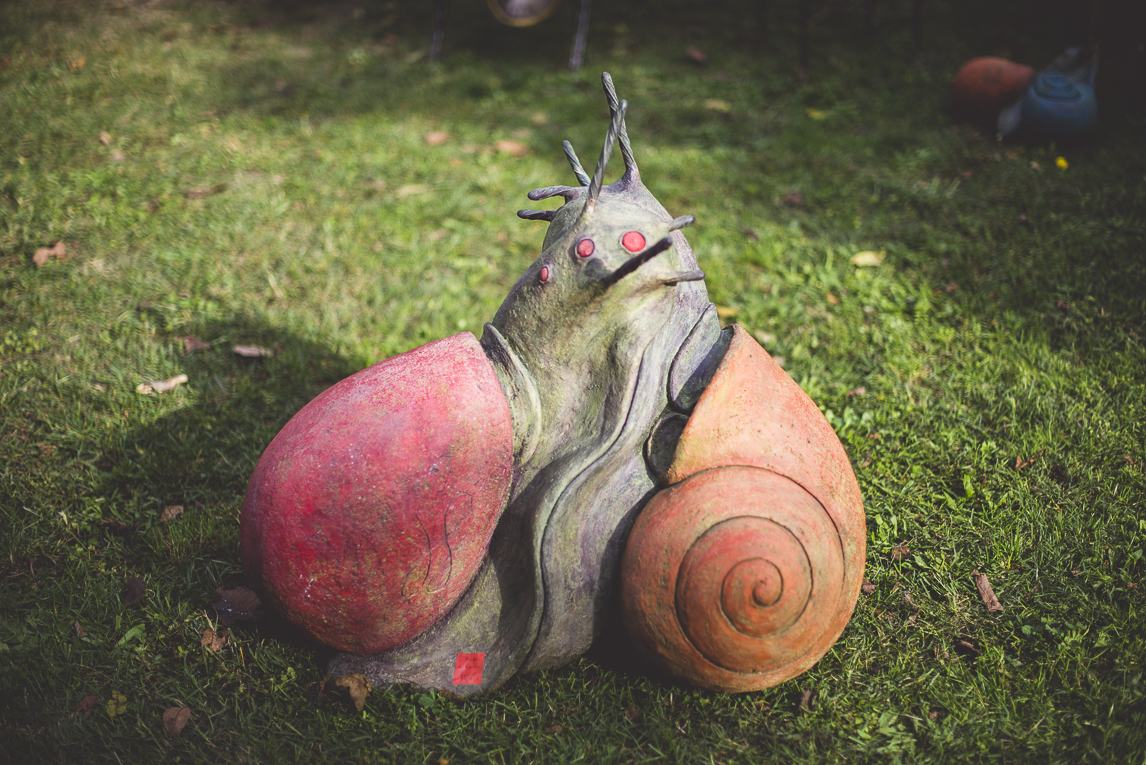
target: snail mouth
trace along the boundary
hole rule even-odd
[[[631,258],[610,274],[604,281],[607,287],[615,284],[625,277],[635,272],[642,266],[669,249],[672,245],[672,238],[666,236],[649,247]],[[665,285],[674,285],[681,282],[696,281],[703,279],[705,275],[703,271],[693,269],[685,271],[675,271],[656,278],[652,281]]]

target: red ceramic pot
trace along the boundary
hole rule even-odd
[[[981,57],[973,59],[962,66],[952,83],[953,106],[960,115],[973,120],[994,120],[1003,108],[1018,100],[1029,86],[1034,76],[1034,69],[999,57]]]

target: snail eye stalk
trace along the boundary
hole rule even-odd
[[[630,252],[636,253],[643,249],[646,243],[645,237],[640,233],[636,231],[629,231],[623,235],[621,242],[624,248]]]
[[[576,252],[579,257],[586,258],[592,255],[595,250],[595,245],[592,239],[586,238],[579,241],[576,247]]]

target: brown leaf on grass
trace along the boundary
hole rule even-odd
[[[891,550],[890,556],[894,563],[899,563],[906,557],[910,550],[904,545],[897,545]]]
[[[347,688],[357,710],[361,710],[365,703],[367,697],[371,691],[371,685],[364,675],[355,673],[337,678],[334,683],[338,686]]]
[[[244,357],[260,357],[265,356],[269,357],[274,355],[272,350],[256,345],[235,345],[233,348],[234,353]]]
[[[110,134],[105,131],[101,131],[99,135],[99,142],[106,146],[110,146],[112,142],[112,138]]]
[[[82,70],[86,62],[84,57],[78,57],[71,60],[70,63],[70,69],[77,71]]]
[[[832,293],[826,293],[826,299],[829,304],[837,305],[840,303],[840,299]]]
[[[185,195],[189,198],[200,198],[226,191],[229,187],[229,183],[220,183],[211,186],[191,188],[185,191]]]
[[[702,50],[695,46],[690,46],[686,48],[685,53],[688,59],[699,65],[704,65],[707,61],[707,56]]]
[[[974,570],[972,576],[981,598],[990,613],[997,613],[1002,612],[1004,608],[997,598],[986,575]]]
[[[794,207],[801,206],[805,203],[805,196],[800,192],[785,192],[782,198],[784,204]]]
[[[143,580],[133,575],[127,577],[123,595],[123,601],[125,605],[132,606],[138,603],[143,597],[146,590],[146,586]]]
[[[121,162],[125,161],[126,157],[125,153],[119,149],[114,149],[110,154],[110,158],[115,162]]]
[[[0,59],[0,71],[4,71],[10,64],[12,60],[12,56],[6,56],[2,59]]]
[[[183,338],[185,353],[190,353],[199,350],[204,350],[212,348],[211,344],[197,338],[192,335],[188,335]]]
[[[846,395],[851,396],[862,396],[866,394],[866,387],[861,386],[856,388],[849,390]]]
[[[53,258],[62,260],[67,257],[66,246],[62,241],[57,241],[51,248],[40,248],[36,250],[32,259],[37,268],[42,267],[48,260]]]
[[[179,515],[184,511],[184,505],[173,505],[165,508],[160,515],[160,521],[164,523],[169,522]]]
[[[431,131],[424,136],[425,143],[429,146],[438,146],[447,142],[451,137],[449,133],[444,131]]]
[[[217,633],[212,629],[208,628],[201,634],[201,646],[206,648],[212,652],[219,652],[230,643],[230,630],[224,629]]]
[[[83,628],[79,621],[75,620],[73,626],[75,633],[78,638],[83,638],[88,636],[88,634]]]
[[[521,157],[529,153],[529,148],[525,145],[517,141],[509,140],[498,140],[494,146],[497,151],[503,153],[507,153],[516,157]]]
[[[861,591],[865,594],[869,595],[875,592],[877,586],[865,577],[861,586]]]
[[[954,645],[955,651],[960,654],[977,656],[981,652],[972,643],[964,639],[957,639]]]
[[[628,708],[624,714],[625,719],[631,722],[638,721],[642,715],[641,711],[636,706],[632,706]]]
[[[166,709],[162,716],[162,723],[165,730],[171,737],[178,737],[190,719],[191,715],[191,709],[183,707],[174,707]]]
[[[152,395],[155,393],[161,393],[173,390],[182,384],[188,382],[189,377],[185,374],[181,374],[162,381],[150,381],[137,385],[136,392],[143,395]]]
[[[716,310],[719,318],[723,319],[734,318],[740,313],[740,309],[738,307],[726,306],[716,306]]]
[[[217,613],[219,622],[225,626],[230,626],[237,621],[242,621],[255,618],[262,602],[255,593],[246,587],[238,587],[230,590],[216,589],[214,599],[211,604]]]
[[[1034,462],[1037,457],[1033,456],[1028,459],[1024,459],[1020,456],[1016,456],[1015,469],[1020,470],[1025,468],[1034,463]]]
[[[124,533],[128,531],[128,524],[115,518],[107,518],[103,520],[108,529],[114,533]]]
[[[814,707],[813,689],[807,689],[802,692],[799,704],[799,711],[804,712],[810,712]]]
[[[550,725],[546,730],[546,732],[557,735],[563,732],[565,729],[564,727],[558,724]]]
[[[72,706],[70,711],[81,714],[86,718],[90,717],[101,702],[97,694],[89,694]]]

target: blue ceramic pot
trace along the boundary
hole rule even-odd
[[[1021,103],[1022,124],[1037,132],[1058,138],[1076,136],[1092,131],[1097,121],[1097,106],[1094,92],[1088,85],[1075,83],[1058,71],[1051,71],[1040,75],[1028,89]]]

